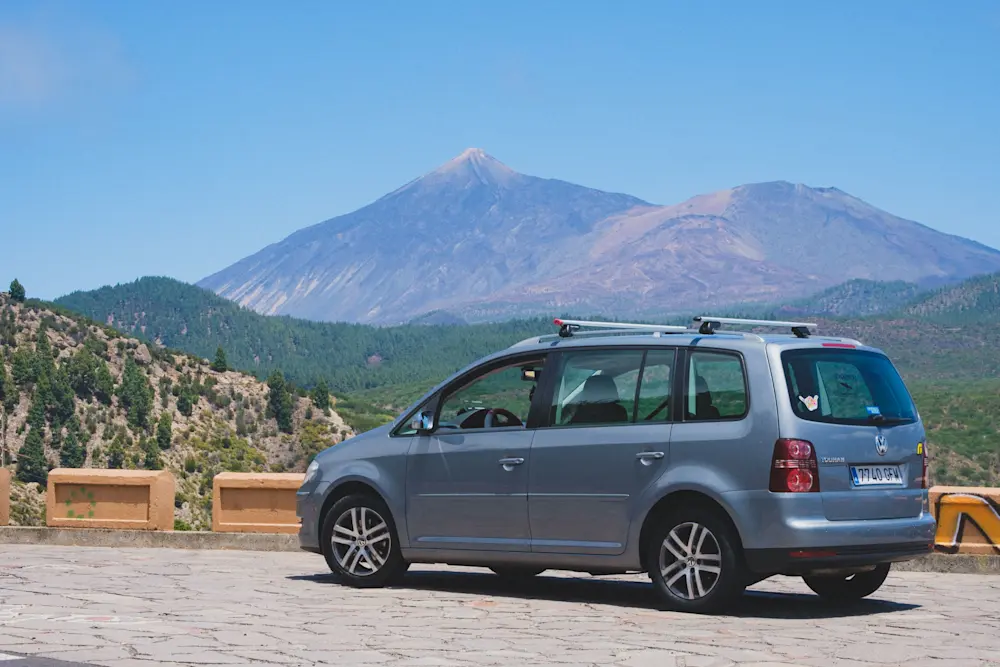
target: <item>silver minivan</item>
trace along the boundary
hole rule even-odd
[[[670,610],[716,612],[740,596],[746,587],[776,574],[800,576],[814,592],[832,601],[847,602],[869,596],[883,584],[892,564],[932,552],[935,526],[928,504],[925,431],[906,387],[887,355],[854,340],[815,337],[813,324],[698,317],[692,327],[557,320],[558,333],[526,340],[474,363],[434,388],[393,422],[326,449],[310,464],[297,497],[301,548],[322,555],[342,583],[360,587],[384,586],[402,576],[412,562],[488,567],[501,577],[522,580],[552,568],[594,574],[647,573]],[[733,330],[729,326],[783,332],[766,335]]]

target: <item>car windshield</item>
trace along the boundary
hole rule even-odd
[[[916,411],[910,395],[897,371],[888,358],[881,354],[869,351],[835,348],[811,348],[785,351],[781,355],[789,398],[797,416],[810,421],[845,424],[884,424],[909,423],[916,420]]]

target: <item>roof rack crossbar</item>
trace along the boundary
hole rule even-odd
[[[686,326],[672,325],[646,324],[576,320],[556,318],[553,323],[559,327],[559,337],[571,337],[575,331],[584,328],[611,330],[623,330],[668,333],[690,333],[690,329]]]
[[[817,325],[813,323],[771,320],[765,320],[703,316],[697,316],[692,319],[698,326],[699,333],[706,335],[713,334],[722,324],[791,329],[795,337],[806,338],[810,336],[810,329],[816,329]]]

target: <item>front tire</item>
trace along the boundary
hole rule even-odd
[[[382,587],[397,580],[404,574],[409,565],[402,560],[395,525],[388,507],[380,498],[367,494],[352,494],[337,501],[328,512],[324,520],[322,531],[323,554],[331,570],[343,584],[360,588],[371,588]]]
[[[669,610],[694,613],[716,613],[733,604],[742,594],[746,587],[745,568],[742,561],[739,537],[727,521],[714,512],[698,507],[672,512],[658,522],[647,546],[646,562],[655,588]]]
[[[889,573],[891,565],[887,563],[879,565],[873,570],[848,576],[803,576],[806,585],[818,595],[831,602],[838,603],[845,603],[856,602],[876,592],[884,583]]]

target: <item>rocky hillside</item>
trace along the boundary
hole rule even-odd
[[[919,317],[954,324],[993,324],[1000,321],[1000,272],[988,275],[979,276],[960,284],[939,289],[908,305],[904,310],[904,315]]]
[[[261,313],[287,315],[314,320],[399,324],[433,312],[471,322],[567,312],[625,315],[687,312],[693,309],[728,307],[740,303],[771,303],[804,297],[852,279],[910,282],[924,287],[952,283],[977,274],[1000,270],[1000,251],[892,215],[837,189],[782,182],[750,184],[699,196],[672,206],[653,205],[623,194],[604,192],[556,180],[519,174],[480,150],[472,148],[437,169],[358,210],[306,228],[201,281],[199,285]]]
[[[315,453],[353,434],[332,406],[330,396],[320,387],[307,397],[291,391],[279,372],[274,373],[266,384],[245,373],[229,370],[223,351],[211,361],[142,342],[87,319],[34,304],[15,301],[8,294],[0,293],[0,457],[15,475],[11,522],[24,525],[44,522],[43,491],[49,469],[61,467],[170,469],[177,478],[176,514],[179,528],[206,529],[210,524],[212,477],[222,471],[302,471]]]
[[[775,307],[774,311],[784,317],[795,315],[837,317],[865,317],[894,312],[923,295],[925,291],[917,285],[901,281],[881,282],[862,279],[856,279],[822,291],[815,295]]]

